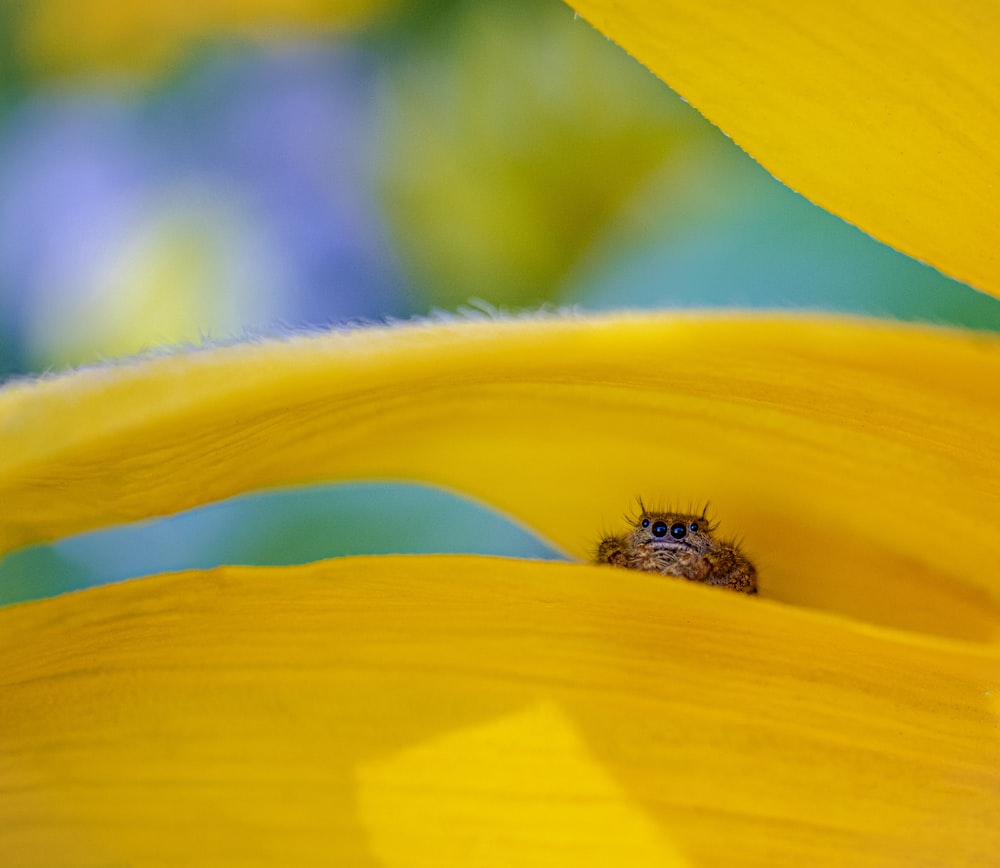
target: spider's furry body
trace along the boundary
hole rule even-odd
[[[631,569],[678,577],[749,594],[757,594],[756,570],[736,542],[714,537],[715,526],[702,514],[647,510],[640,501],[640,515],[631,522],[633,530],[621,535],[607,535],[600,541],[595,558],[596,562]]]

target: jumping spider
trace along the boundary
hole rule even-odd
[[[630,521],[634,530],[621,536],[607,535],[600,542],[594,559],[597,563],[678,577],[747,594],[757,594],[756,569],[734,541],[720,540],[713,536],[716,526],[710,523],[705,515],[647,510],[640,502],[640,516]]]

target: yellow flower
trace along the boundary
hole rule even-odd
[[[324,30],[333,32],[349,28],[386,14],[397,4],[397,0],[338,0],[333,4],[315,0],[200,0],[196,3],[149,0],[124,5],[113,0],[89,0],[85,15],[72,0],[31,0],[20,15],[12,15],[13,51],[25,68],[36,73],[70,73],[82,70],[157,71],[175,61],[181,50],[192,42],[221,33],[247,38],[266,39],[291,31]]]
[[[990,865],[1000,845],[999,645],[1000,603],[1000,336],[845,319],[733,315],[621,315],[421,324],[194,352],[78,372],[0,390],[0,551],[122,521],[164,514],[262,487],[327,480],[406,479],[446,486],[499,506],[581,560],[636,494],[713,501],[728,531],[741,534],[760,571],[760,599],[589,564],[436,556],[347,558],[294,568],[232,568],[149,578],[0,609],[0,850],[7,865],[855,865]],[[769,43],[734,13],[729,50]],[[856,24],[845,19],[839,32],[825,21],[824,39],[836,45]]]

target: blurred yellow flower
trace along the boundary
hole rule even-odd
[[[202,0],[196,3],[155,0],[124,4],[113,0],[91,0],[84,11],[70,0],[29,0],[21,16],[16,45],[26,67],[39,73],[66,73],[85,69],[136,73],[159,71],[176,60],[179,53],[198,40],[223,35],[260,39],[287,36],[290,31],[334,30],[366,23],[399,5],[398,0],[339,0],[333,3],[322,0]]]
[[[408,325],[185,353],[8,386],[0,392],[0,551],[108,524],[177,511],[253,489],[323,480],[410,479],[459,490],[502,508],[582,560],[634,495],[713,501],[727,531],[741,534],[760,571],[761,599],[604,567],[469,557],[348,558],[295,568],[235,568],[155,577],[0,609],[0,851],[9,865],[442,865],[987,865],[1000,847],[1000,740],[997,728],[1000,531],[1000,336],[843,319],[733,315],[564,317]],[[729,43],[769,43],[764,22],[752,31],[734,8]],[[646,13],[641,30],[660,31],[662,13]],[[594,3],[587,9],[619,14],[626,5]]]
[[[611,49],[582,22],[569,22],[566,8],[556,3],[530,10],[523,4],[468,3],[459,8],[451,28],[390,65],[382,83],[379,186],[400,256],[426,301],[449,308],[467,303],[470,294],[504,306],[531,306],[553,298],[601,233],[643,186],[654,183],[657,168],[684,151],[704,143],[706,130],[680,118],[672,93],[624,54]]]

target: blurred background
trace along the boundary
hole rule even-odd
[[[556,0],[202,0],[198,3],[94,0],[83,9],[71,0],[6,0],[0,7],[0,379],[62,369],[153,348],[420,316],[442,309],[756,307],[841,311],[1000,330],[1000,303],[887,248],[780,185],[661,82]],[[388,517],[424,516],[393,542],[401,551],[478,551],[525,556],[559,556],[519,528],[441,492],[404,486],[344,486],[251,496],[160,522],[80,538],[15,553],[0,563],[0,602],[148,572],[228,562],[287,563],[335,554],[387,550],[368,530]],[[176,533],[184,533],[186,559],[177,560]]]

